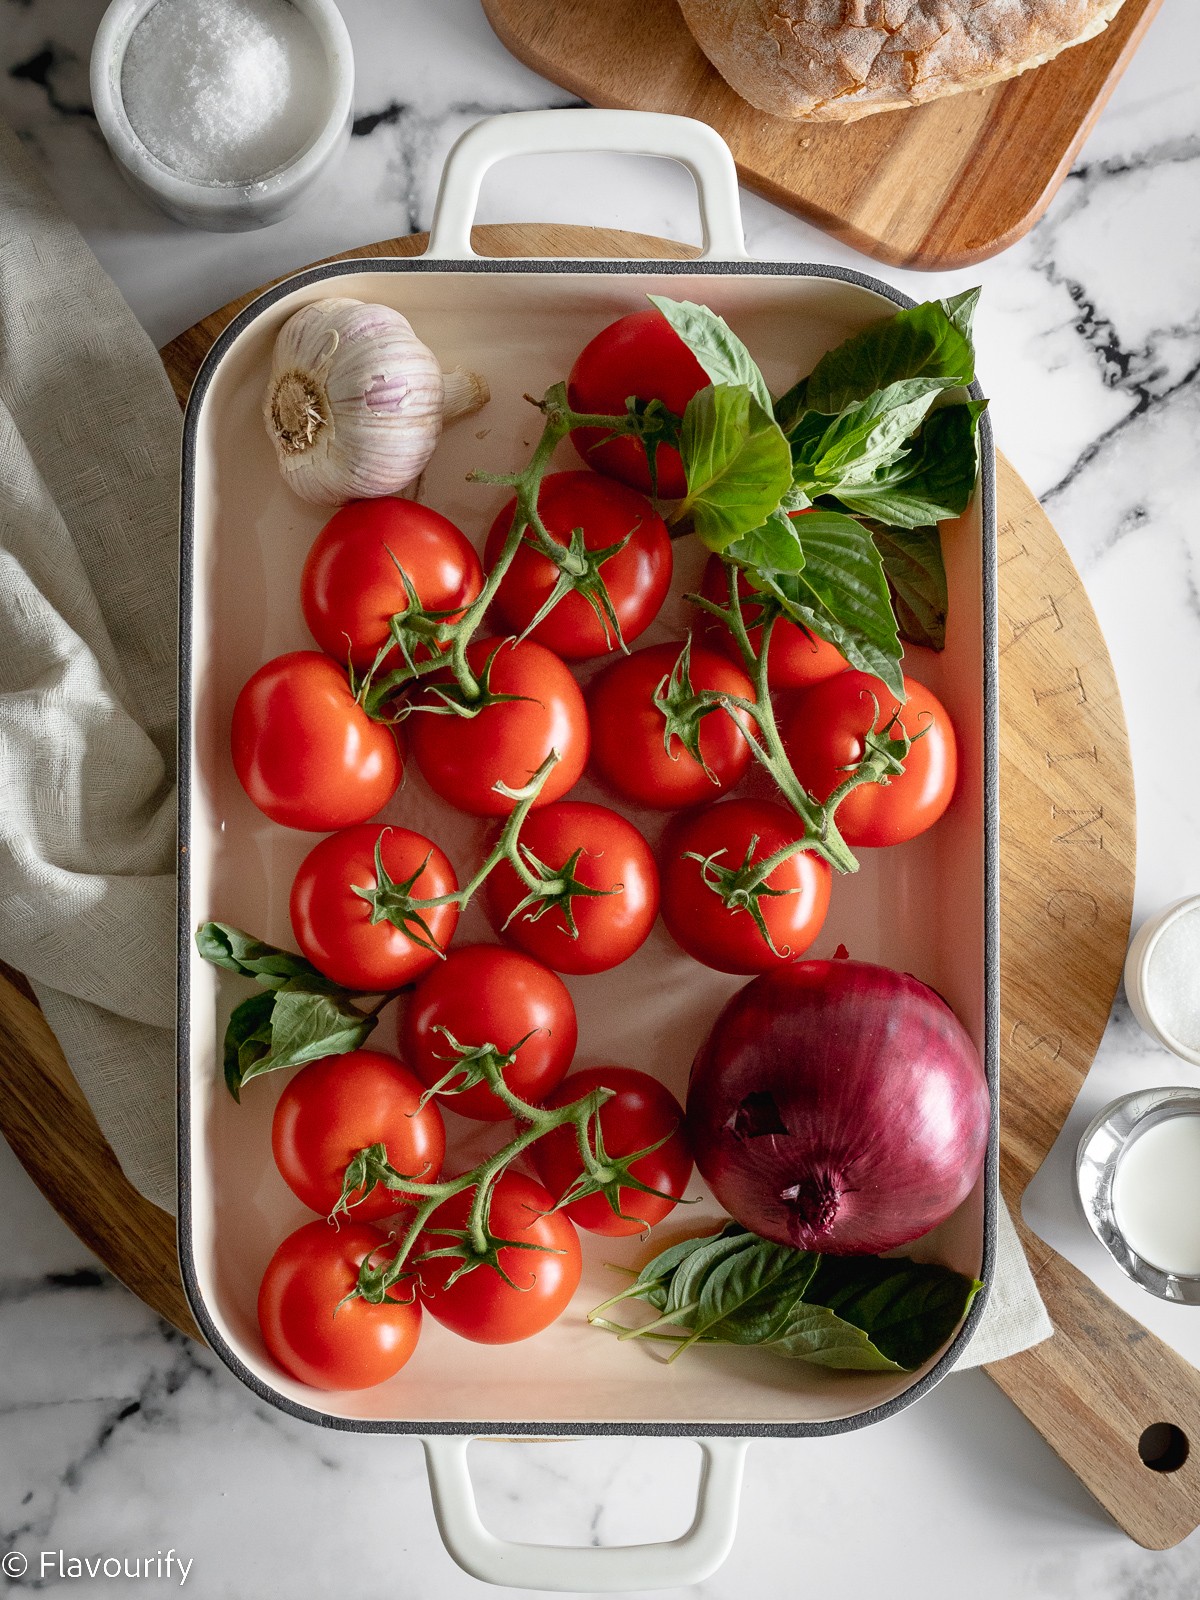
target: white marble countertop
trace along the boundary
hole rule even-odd
[[[1200,495],[1200,10],[1168,0],[1043,223],[996,261],[941,277],[878,270],[918,297],[983,283],[978,358],[1001,446],[1043,499],[1082,573],[1111,647],[1130,725],[1139,807],[1137,918],[1200,886],[1200,764],[1191,728],[1200,698],[1200,548],[1193,529]],[[199,1597],[400,1593],[408,1600],[484,1594],[442,1551],[415,1441],[325,1434],[253,1402],[231,1377],[101,1272],[0,1147],[0,1548],[142,1558],[173,1548],[190,1566],[185,1588]],[[729,1563],[695,1591],[711,1597],[834,1592],[845,1599],[957,1600],[1188,1600],[1200,1592],[1200,1534],[1166,1554],[1145,1553],[1122,1536],[1003,1395],[981,1374],[963,1374],[887,1424],[825,1441],[755,1443],[750,1453],[740,1531]],[[103,0],[0,0],[0,106],[157,343],[249,286],[341,248],[426,227],[444,152],[463,128],[490,112],[574,103],[505,54],[472,0],[341,0],[357,54],[356,133],[344,163],[294,217],[260,234],[202,235],[166,222],[130,192],[109,162],[88,107],[86,62]],[[688,1522],[697,1454],[686,1441],[612,1441],[475,1447],[482,1514],[509,1537],[604,1543],[672,1537]],[[1141,1034],[1121,1000],[1078,1108],[1025,1202],[1027,1220],[1117,1299],[1193,1359],[1200,1360],[1197,1314],[1159,1304],[1126,1283],[1094,1244],[1072,1206],[1069,1151],[1083,1123],[1105,1099],[1134,1088],[1200,1078]],[[489,177],[479,220],[599,222],[684,239],[699,233],[688,179],[664,163],[601,156],[516,162]],[[744,196],[749,249],[763,258],[873,265],[754,195]],[[158,1592],[179,1579],[106,1580],[104,1593]],[[40,1586],[56,1593],[72,1584],[49,1571]]]

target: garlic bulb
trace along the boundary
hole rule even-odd
[[[405,317],[389,307],[345,298],[314,301],[290,316],[276,338],[263,415],[286,482],[305,500],[324,505],[396,493],[414,482],[424,469],[440,437],[443,422],[478,410],[490,398],[484,379],[461,371],[444,375],[431,351],[419,340]]]

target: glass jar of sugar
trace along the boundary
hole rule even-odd
[[[91,64],[93,104],[102,133],[131,183],[170,215],[190,225],[225,230],[263,226],[290,213],[313,180],[342,152],[349,138],[353,88],[353,60],[348,34],[334,0],[113,0],[98,29]]]
[[[1127,997],[1135,1017],[1150,1036],[1184,1060],[1200,1066],[1200,896],[1190,896],[1171,905],[1145,921],[1129,945],[1124,972]]]

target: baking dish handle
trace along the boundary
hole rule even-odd
[[[702,259],[746,259],[736,167],[726,142],[709,125],[691,118],[652,112],[581,108],[509,113],[488,118],[472,126],[454,145],[446,161],[435,206],[426,258],[454,260],[472,259],[471,228],[484,175],[495,163],[513,156],[554,153],[611,152],[653,155],[675,160],[689,170],[697,186],[703,233]]]
[[[613,1547],[541,1545],[508,1542],[491,1533],[479,1518],[467,1460],[470,1436],[438,1435],[423,1438],[435,1516],[444,1544],[457,1564],[476,1578],[495,1585],[560,1592],[614,1593],[685,1586],[700,1582],[719,1567],[729,1553],[736,1532],[746,1438],[698,1439],[703,1458],[695,1519],[686,1533],[674,1541]]]

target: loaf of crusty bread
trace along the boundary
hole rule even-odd
[[[739,95],[758,108],[777,116],[810,120],[852,120],[874,112],[899,109],[962,90],[981,88],[1045,63],[1064,49],[1100,33],[1119,9],[1123,0],[678,0],[686,23],[708,58]]]

